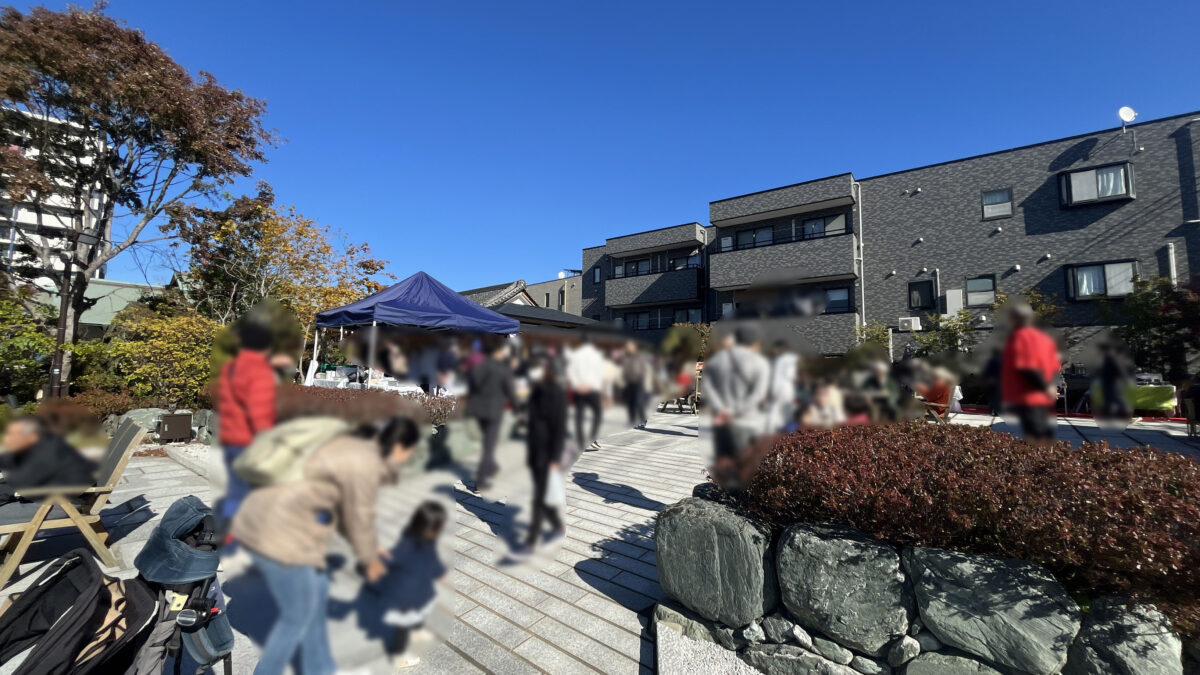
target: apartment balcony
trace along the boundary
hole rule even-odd
[[[855,251],[856,237],[852,234],[845,234],[710,254],[709,286],[715,290],[728,290],[758,286],[785,285],[793,283],[855,277]]]
[[[614,307],[659,303],[682,302],[701,299],[701,281],[702,269],[696,268],[681,269],[635,276],[609,279],[605,284],[605,306]]]

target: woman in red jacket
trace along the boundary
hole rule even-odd
[[[219,416],[219,440],[223,448],[228,476],[226,494],[222,502],[220,513],[227,528],[240,504],[249,492],[249,487],[232,469],[233,462],[257,434],[274,427],[276,414],[276,375],[269,361],[272,336],[268,328],[250,321],[239,330],[240,347],[236,356],[223,366],[220,373],[217,390],[217,412]]]

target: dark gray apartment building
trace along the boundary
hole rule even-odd
[[[847,173],[710,202],[710,228],[694,223],[608,239],[604,245],[583,250],[582,315],[600,319],[623,319],[627,328],[655,331],[698,312],[703,321],[732,316],[762,316],[773,333],[794,336],[815,352],[841,354],[854,343],[854,324],[879,321],[893,328],[898,356],[930,314],[951,314],[962,308],[984,311],[999,292],[1013,295],[1033,287],[1065,306],[1060,322],[1074,327],[1080,340],[1102,329],[1101,300],[1116,300],[1130,291],[1134,278],[1168,277],[1184,285],[1200,272],[1200,202],[1197,172],[1200,113],[1192,113],[866,178]]]

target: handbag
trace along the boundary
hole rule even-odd
[[[562,471],[552,471],[548,473],[546,490],[543,500],[544,505],[554,508],[565,508],[566,504],[566,498],[565,485]]]

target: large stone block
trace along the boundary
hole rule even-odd
[[[1038,675],[1056,674],[1066,663],[1068,651],[1080,628],[1080,610],[1065,590],[1043,567],[1023,561],[970,555],[929,548],[915,548],[904,551],[903,562],[914,589],[921,618],[926,627],[943,643],[989,662]]]
[[[919,655],[907,664],[903,675],[1003,675],[1003,673],[991,666],[961,654],[938,653],[932,652]]]
[[[158,422],[164,414],[170,412],[161,408],[138,408],[126,412],[121,418],[118,426],[127,419],[131,419],[143,428],[151,432],[156,430]]]
[[[739,515],[727,506],[695,498],[687,498],[666,508],[659,514],[655,534],[657,570],[660,584],[667,595],[707,619],[717,621],[731,627],[740,628],[772,611],[778,603],[778,592],[770,533],[767,528]]]
[[[913,600],[906,587],[899,554],[891,546],[844,528],[799,524],[791,527],[783,534],[778,545],[777,568],[782,601],[798,623],[827,635],[843,645],[856,651],[874,656],[885,656],[889,644],[898,636],[905,634],[915,613]]]
[[[1180,675],[1184,672],[1181,640],[1172,630],[1166,617],[1154,607],[1147,605],[1127,605],[1123,598],[1103,597],[1094,601],[1079,634],[1071,648],[1064,675],[1103,675],[1109,673],[1136,673],[1140,675]]]
[[[742,658],[759,671],[771,675],[859,675],[859,672],[848,666],[837,664],[803,648],[787,645],[764,644],[750,647],[742,654]]]

